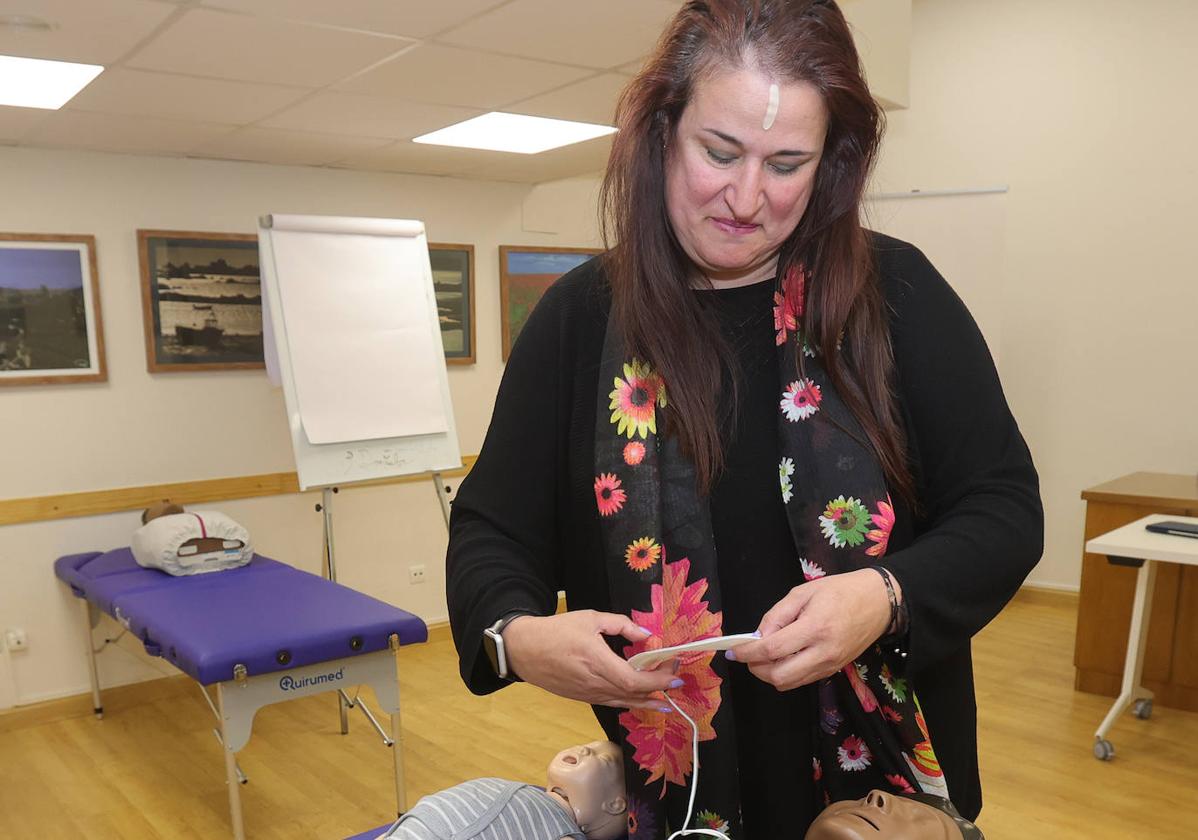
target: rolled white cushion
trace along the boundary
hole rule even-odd
[[[138,564],[147,568],[156,568],[176,576],[191,575],[226,570],[247,564],[252,557],[253,551],[248,532],[243,526],[221,513],[213,511],[196,511],[158,517],[135,531],[132,541],[132,552]],[[188,540],[207,537],[225,540],[230,547],[210,552],[179,555],[179,551]]]

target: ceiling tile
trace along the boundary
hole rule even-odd
[[[347,157],[338,163],[338,167],[369,170],[464,177],[467,171],[483,166],[496,166],[504,159],[519,156],[501,153],[413,143],[404,140],[382,148]]]
[[[510,102],[531,97],[590,75],[586,70],[547,63],[434,45],[422,45],[365,73],[336,86],[346,90],[392,96],[406,100],[476,108],[493,109]]]
[[[505,155],[501,161],[489,161],[461,173],[466,177],[488,180],[509,181],[524,183],[537,183],[601,171],[605,168],[610,153],[612,138],[607,136],[534,155]]]
[[[315,95],[261,122],[260,126],[318,132],[406,139],[459,122],[481,114],[481,110],[398,101],[390,98],[344,92],[324,92]]]
[[[0,5],[0,14],[38,18],[54,26],[50,31],[26,29],[0,28],[0,54],[107,65],[112,63],[136,46],[176,10],[172,5],[146,0],[4,0]]]
[[[10,143],[19,141],[31,131],[35,126],[49,118],[55,112],[44,109],[25,108],[5,106],[0,106],[0,142]]]
[[[627,76],[615,74],[602,74],[523,101],[506,106],[504,110],[509,112],[561,119],[612,125],[616,103],[620,94],[629,81]]]
[[[653,47],[666,24],[678,10],[678,4],[668,0],[604,0],[600,2],[564,2],[560,0],[515,0],[438,37],[438,41],[513,55],[605,69],[624,64],[646,53]]]
[[[294,20],[373,32],[424,38],[461,23],[480,13],[499,5],[505,0],[437,0],[433,2],[397,2],[393,0],[289,0],[203,0],[202,5],[236,10],[248,14]]]
[[[186,154],[201,145],[233,130],[230,126],[191,122],[62,110],[51,114],[50,118],[40,123],[24,138],[23,143],[29,145],[87,149],[145,154]]]
[[[69,109],[118,114],[126,114],[241,125],[253,122],[274,112],[307,94],[308,89],[210,79],[116,68],[105,72],[67,104]]]
[[[296,165],[328,165],[370,149],[381,147],[391,142],[385,139],[248,127],[241,129],[195,148],[193,153],[197,156]]]
[[[130,67],[245,81],[309,87],[323,87],[371,65],[411,45],[412,41],[395,37],[358,33],[204,9],[192,9],[126,62]]]

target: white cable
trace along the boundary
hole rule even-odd
[[[697,724],[674,701],[666,691],[662,693],[670,704],[691,726],[693,733],[692,743],[693,759],[692,785],[689,800],[687,814],[683,824],[683,828],[669,835],[668,840],[688,835],[699,834],[730,840],[729,836],[717,830],[703,828],[689,829],[685,827],[691,824],[697,790],[699,773],[698,730]]]

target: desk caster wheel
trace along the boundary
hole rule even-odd
[[[1134,716],[1140,719],[1145,720],[1151,717],[1153,710],[1153,699],[1139,699],[1134,702],[1133,711]]]
[[[1115,753],[1114,746],[1107,740],[1101,739],[1095,741],[1093,751],[1096,758],[1103,761],[1109,761],[1114,757]]]

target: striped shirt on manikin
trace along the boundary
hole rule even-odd
[[[585,835],[562,807],[541,788],[523,783],[490,778],[469,781],[424,797],[384,836],[390,840],[558,840],[563,837],[585,840]]]

